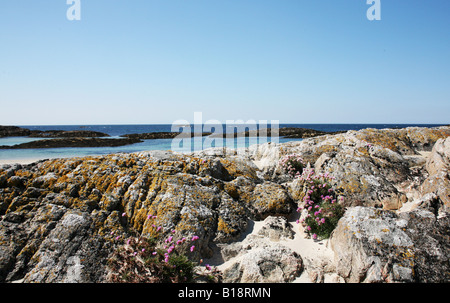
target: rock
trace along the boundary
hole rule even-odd
[[[307,138],[325,135],[328,134],[336,134],[341,132],[330,132],[320,131],[312,129],[293,127],[285,127],[274,130],[270,128],[254,129],[240,132],[228,133],[214,133],[209,137],[214,138],[227,138],[234,137],[232,138],[253,137],[263,137],[278,136],[288,138]]]
[[[259,230],[248,235],[241,241],[228,244],[220,244],[218,253],[227,265],[223,273],[224,282],[233,283],[266,283],[264,282],[279,283],[290,282],[300,275],[303,269],[303,260],[299,255],[289,248],[281,244],[280,240],[292,239],[294,234],[286,218],[282,217],[269,216],[261,223],[262,225]]]
[[[328,172],[336,178],[333,185],[344,198],[344,205],[349,208],[332,236],[333,248],[337,256],[336,266],[316,260],[307,260],[310,274],[318,283],[330,279],[352,281],[448,281],[448,246],[448,213],[445,206],[445,188],[448,177],[445,173],[448,158],[444,140],[450,128],[431,129],[369,130],[317,137],[283,144],[268,143],[240,150],[217,148],[188,154],[160,151],[41,161],[28,165],[7,165],[0,167],[0,282],[22,281],[32,282],[104,282],[108,271],[108,258],[130,235],[152,237],[161,244],[169,234],[176,240],[195,235],[199,237],[192,252],[189,243],[179,245],[178,249],[192,260],[212,257],[216,247],[221,247],[222,259],[233,263],[226,275],[228,281],[292,281],[303,269],[303,259],[281,243],[293,235],[285,219],[296,209],[296,203],[303,195],[301,182],[293,180],[279,168],[278,159],[280,155],[299,153],[318,171]],[[259,235],[240,240],[248,227],[249,219],[265,221]],[[423,151],[430,152],[430,161],[424,162]],[[83,140],[109,140],[101,138],[84,138]],[[402,209],[398,214],[386,209]],[[437,141],[438,145],[431,152],[432,144]]]
[[[7,183],[9,187],[12,187],[23,188],[26,186],[28,179],[25,177],[17,176],[13,176],[8,179],[8,183]]]
[[[164,139],[183,138],[199,137],[208,136],[212,134],[210,133],[199,133],[189,132],[191,133],[183,132],[150,132],[152,133],[131,134],[127,134],[120,136],[123,137],[137,139],[145,140],[152,139]]]
[[[67,138],[47,139],[34,141],[15,145],[11,146],[0,146],[0,149],[21,149],[44,148],[51,148],[74,147],[110,147],[127,145],[142,142],[141,140],[132,138],[120,138],[116,139],[108,138],[87,138],[75,137],[73,138]]]
[[[441,209],[441,202],[438,196],[434,193],[428,193],[421,197],[405,204],[404,203],[403,207],[398,210],[398,213],[407,212],[418,209],[424,209],[429,211],[436,215],[438,215]]]
[[[57,130],[41,131],[37,130],[39,131],[31,131],[29,137],[44,138],[72,138],[76,137],[80,138],[93,137],[97,138],[100,137],[110,137],[108,134],[100,132],[84,130],[79,130],[67,131]]]
[[[32,180],[31,185],[32,186],[38,188],[48,188],[52,186],[52,184],[59,178],[53,173],[48,173],[48,174],[41,176],[38,177]]]
[[[3,137],[10,137],[23,136],[27,136],[30,134],[30,130],[23,128],[15,126],[0,126],[0,138]]]
[[[23,136],[45,138],[56,138],[79,137],[109,137],[109,135],[104,133],[94,131],[82,130],[67,131],[59,130],[48,130],[50,131],[32,130],[34,131],[28,129],[15,126],[0,126],[0,137],[13,137],[17,136],[21,137]]]
[[[290,127],[279,128],[279,135],[285,138],[308,138],[325,135],[342,133],[342,131],[330,132],[320,131],[312,129]]]
[[[430,175],[438,174],[442,170],[448,170],[450,163],[450,139],[448,138],[446,139],[439,139],[433,147],[432,151],[426,163],[426,168]]]
[[[303,268],[302,260],[300,256],[289,248],[278,243],[274,243],[257,236],[258,237],[251,237],[242,243],[234,246],[235,251],[231,253],[236,257],[223,273],[223,282],[228,283],[280,283],[293,281],[301,272]]]
[[[450,218],[448,212],[444,215],[438,216],[427,210],[419,209],[414,211],[400,214],[399,219],[407,221],[406,232],[414,244],[414,270],[413,272],[415,281],[426,283],[442,283],[450,281],[450,264],[449,260],[450,256]]]
[[[253,219],[259,220],[263,219],[269,215],[281,215],[288,216],[295,209],[295,205],[285,189],[281,186],[270,182],[266,182],[261,184],[256,185],[252,193],[252,197],[247,201],[249,204],[248,206],[253,215]]]
[[[241,236],[242,232],[246,230],[247,226],[247,215],[246,217],[247,210],[238,200],[234,199],[227,193],[223,193],[221,196],[221,201],[218,210],[217,229],[214,241],[218,243],[227,243],[236,240]]]
[[[450,204],[450,176],[449,178],[450,170],[450,137],[445,139],[439,139],[434,146],[426,163],[426,168],[429,174],[429,176],[423,183],[421,187],[421,194],[435,193],[443,203],[445,208],[449,210]]]
[[[398,215],[392,212],[368,207],[353,207],[348,209],[339,222],[330,240],[331,247],[335,253],[335,260],[338,274],[348,282],[437,282],[449,281],[449,272],[448,217],[437,219],[433,213],[421,209],[410,212],[405,212]]]
[[[225,243],[238,239],[247,226],[248,217],[263,218],[280,213],[286,215],[293,209],[293,204],[286,190],[280,185],[259,179],[252,163],[239,156],[202,158],[166,152],[150,152],[67,159],[56,159],[0,171],[4,188],[0,188],[0,210],[2,230],[8,232],[1,244],[0,281],[10,281],[24,279],[31,282],[49,282],[78,281],[89,282],[102,281],[109,255],[130,233],[150,237],[156,236],[161,243],[170,234],[176,240],[198,236],[194,252],[190,251],[190,243],[180,245],[176,248],[193,260],[212,256],[212,247],[217,243]],[[58,210],[58,216],[52,219],[43,215],[48,211],[52,212]],[[161,230],[157,234],[155,226],[160,226]],[[19,259],[18,253],[25,257]]]
[[[98,280],[105,274],[105,270],[104,265],[98,262],[100,256],[105,256],[105,241],[99,237],[92,234],[91,225],[93,221],[87,213],[72,211],[67,211],[54,228],[42,242],[38,249],[33,255],[27,265],[31,270],[24,276],[24,282],[43,282],[47,283],[56,282],[90,282]]]
[[[280,239],[294,239],[294,233],[292,230],[290,225],[285,217],[280,217],[268,216],[263,222],[263,227],[259,230],[258,234],[275,242],[280,241]]]
[[[289,183],[294,197],[292,180],[281,170],[278,161],[282,156],[295,153],[301,155],[306,163],[313,167],[317,173],[328,172],[335,178],[334,186],[344,197],[344,206],[368,206],[394,210],[399,208],[408,201],[408,195],[415,196],[406,189],[407,185],[424,180],[423,174],[420,170],[426,160],[421,153],[429,151],[435,142],[450,135],[450,127],[439,127],[437,128],[416,128],[394,129],[367,129],[359,131],[349,131],[345,133],[310,138],[300,141],[281,144],[266,144],[249,149],[252,158],[268,179],[272,181]],[[442,189],[450,187],[441,181],[429,183],[443,184]],[[435,190],[435,188],[423,189],[424,193]],[[416,185],[414,189],[418,194],[420,185]]]

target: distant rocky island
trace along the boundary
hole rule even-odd
[[[160,139],[174,139],[175,137],[182,138],[202,137],[211,135],[211,133],[207,133],[181,132],[183,133],[177,132],[153,132],[149,133],[131,134],[127,134],[120,136],[123,137],[137,139],[143,140]]]
[[[0,149],[28,149],[51,148],[56,148],[79,147],[111,147],[122,146],[142,142],[141,140],[133,138],[114,138],[80,137],[65,137],[61,138],[57,138],[38,140],[14,145],[12,146],[0,146]]]
[[[62,138],[85,137],[109,137],[109,135],[104,133],[92,131],[82,130],[71,131],[53,130],[48,131],[32,130],[15,126],[0,126],[0,138],[5,137],[22,137],[45,138]]]
[[[423,128],[412,127],[401,129],[366,129],[310,138],[281,144],[271,142],[250,147],[243,153],[217,148],[186,154],[164,151],[155,151],[39,161],[28,165],[0,165],[0,282],[92,282],[96,283],[107,282],[113,273],[109,261],[115,252],[128,245],[130,237],[152,237],[162,246],[177,243],[177,250],[184,253],[190,260],[217,265],[222,272],[223,282],[243,283],[268,282],[286,283],[301,280],[312,282],[427,282],[450,282],[450,179],[450,127]],[[292,220],[305,218],[305,211],[297,213],[298,207],[305,207],[305,186],[314,180],[294,178],[281,168],[279,158],[291,154],[300,155],[309,169],[313,169],[319,176],[324,174],[332,176],[330,184],[340,196],[338,203],[346,210],[328,240],[306,239],[305,227]],[[311,245],[317,250],[302,250],[303,245]],[[195,245],[185,243],[185,239],[196,239]],[[141,254],[140,250],[130,253],[130,257]]]
[[[142,142],[142,140],[165,139],[197,137],[201,137],[210,136],[211,138],[240,137],[277,136],[289,138],[307,138],[329,134],[335,134],[340,132],[326,132],[302,128],[279,128],[276,133],[272,134],[270,129],[264,129],[257,131],[236,132],[232,135],[226,134],[222,134],[218,135],[210,132],[197,133],[193,132],[157,132],[121,135],[121,138],[112,138],[106,133],[84,130],[67,131],[59,130],[42,131],[38,130],[31,130],[15,126],[0,126],[0,138],[5,137],[17,137],[46,138],[43,140],[38,140],[11,146],[0,146],[0,149],[21,149],[44,148],[84,147],[109,147],[129,145]]]

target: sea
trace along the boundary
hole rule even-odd
[[[182,152],[186,152],[213,147],[224,146],[234,148],[247,147],[250,145],[264,143],[273,140],[280,143],[291,141],[299,141],[303,139],[282,138],[284,137],[271,139],[270,137],[261,139],[253,138],[226,140],[219,141],[205,137],[195,140],[201,140],[201,144],[195,144],[194,141],[189,142],[185,140],[161,139],[143,140],[143,142],[119,147],[99,147],[65,148],[25,149],[4,149],[0,150],[0,164],[5,162],[29,160],[38,160],[60,158],[89,156],[104,155],[116,153],[127,153],[158,150],[173,150]],[[43,131],[52,130],[85,130],[96,131],[108,134],[112,138],[117,138],[125,134],[159,132],[186,131],[186,128],[197,131],[198,129],[211,132],[211,128],[204,126],[198,126],[182,125],[175,127],[171,124],[151,124],[147,125],[20,125],[20,127],[26,128],[32,130],[39,130]],[[381,129],[386,128],[425,127],[434,127],[441,126],[441,124],[279,124],[279,128],[286,127],[297,127],[306,128],[329,132],[338,131],[359,130],[367,128]],[[43,138],[13,137],[0,138],[0,146],[5,145],[10,146],[35,140],[40,140]],[[223,125],[222,133],[226,133],[236,131],[236,125]]]

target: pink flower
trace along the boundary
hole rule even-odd
[[[208,264],[205,265],[205,266],[207,270],[211,271],[211,266]]]
[[[125,211],[123,214],[122,212],[122,217],[125,217],[126,215]]]
[[[195,241],[199,239],[199,237],[195,235],[193,236],[191,241]]]
[[[312,236],[315,241],[317,238],[317,234],[314,233]]]
[[[191,246],[190,249],[191,253],[192,252],[195,250],[195,246]]]

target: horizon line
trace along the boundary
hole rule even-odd
[[[417,125],[435,125],[446,126],[450,125],[450,122],[444,123],[435,123],[427,122],[429,123],[419,122],[402,122],[398,123],[392,122],[339,122],[332,123],[316,122],[303,123],[295,122],[279,122],[279,125],[283,124],[306,125],[362,125],[408,125],[412,124]],[[93,123],[94,124],[12,124],[6,125],[0,124],[0,126],[16,126],[20,127],[29,126],[112,126],[110,125],[119,126],[123,126],[127,125],[134,126],[142,125],[140,126],[149,125],[175,125],[172,123],[101,123],[97,124]],[[194,123],[188,123],[185,125],[197,125]],[[268,120],[257,120],[260,121],[266,121],[270,124]],[[227,123],[221,123],[224,125]],[[182,125],[180,124],[174,124],[177,125]],[[204,123],[201,125],[205,125]],[[253,120],[246,120],[249,121]]]

